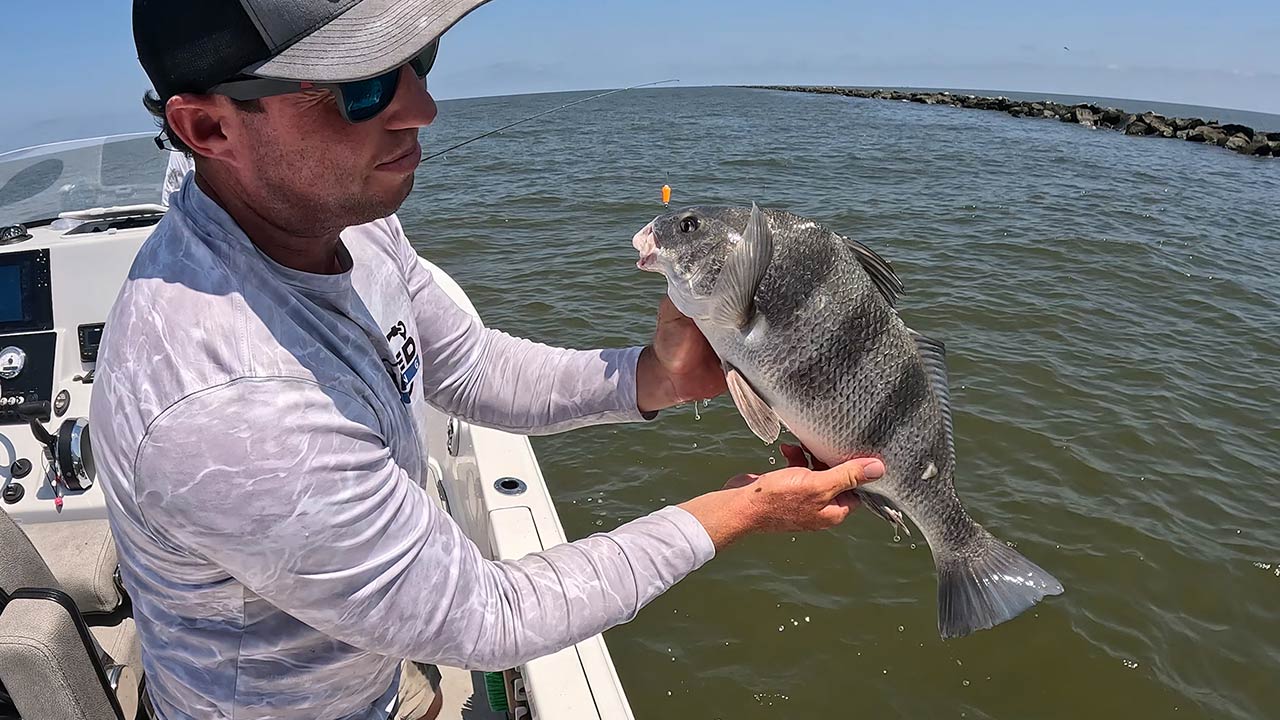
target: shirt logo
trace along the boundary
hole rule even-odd
[[[386,336],[395,360],[395,367],[387,367],[399,390],[402,403],[408,406],[412,401],[413,383],[420,370],[421,362],[416,350],[416,344],[412,336],[408,334],[406,326],[402,320],[391,327]],[[402,339],[397,343],[397,337]]]

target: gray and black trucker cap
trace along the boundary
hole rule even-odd
[[[203,93],[217,84],[242,74],[290,81],[339,82],[371,78],[403,64],[486,0],[133,0],[133,32],[139,60],[161,99],[183,92]]]

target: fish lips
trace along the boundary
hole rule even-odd
[[[660,272],[658,268],[658,245],[652,221],[634,235],[632,241],[633,246],[641,256],[636,264],[641,271]]]

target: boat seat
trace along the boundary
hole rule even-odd
[[[24,528],[28,538],[63,589],[74,599],[82,614],[112,613],[122,605],[123,597],[117,578],[118,558],[116,549],[107,520],[88,520],[34,524]]]
[[[129,609],[115,579],[115,549],[105,522],[61,522],[35,528],[33,534],[50,550],[51,568],[26,532],[5,512],[0,511],[0,685],[9,696],[8,702],[23,720],[133,720],[137,715],[140,698],[141,654],[139,641]],[[81,600],[94,611],[86,614],[80,607]]]

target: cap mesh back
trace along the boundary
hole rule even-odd
[[[162,100],[180,92],[204,92],[250,65],[267,59],[271,53],[238,0],[196,0],[188,3],[171,0],[135,0],[133,7],[133,30],[139,61]]]

